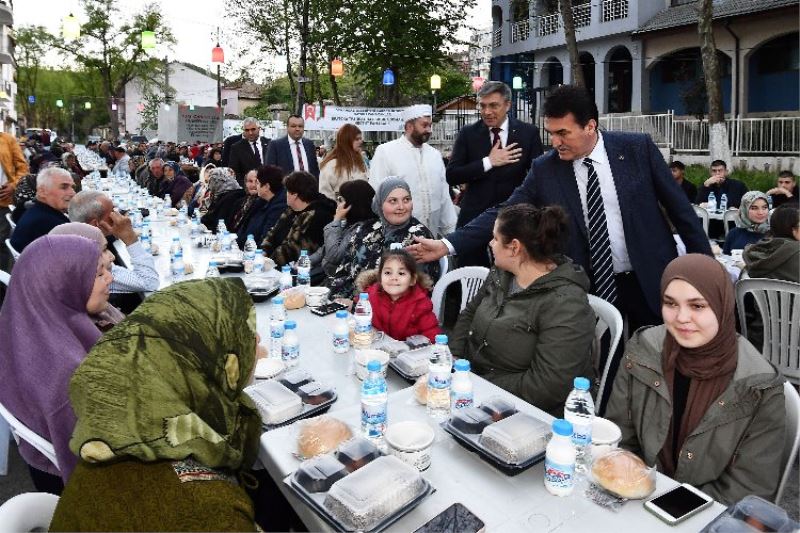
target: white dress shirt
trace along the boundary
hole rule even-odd
[[[616,187],[605,148],[602,135],[598,130],[598,141],[589,156],[598,178],[606,217],[611,249],[614,273],[631,272],[632,268],[627,249],[620,207]],[[572,161],[586,226],[588,228],[587,190],[588,176],[588,168],[583,163],[583,157]]]
[[[301,171],[300,166],[298,162],[297,146],[299,145],[301,155],[303,164],[303,168],[305,172],[309,172],[309,166],[306,151],[302,141],[302,138],[296,141],[291,138],[292,137],[287,137],[290,147],[290,152],[292,157],[293,165],[295,171]]]
[[[502,147],[506,147],[508,138],[509,126],[509,120],[508,115],[500,127],[500,131],[498,133],[501,141]],[[490,158],[487,156],[482,159],[483,164],[484,172],[487,172],[493,168]],[[490,144],[493,148],[494,144],[494,135],[491,131],[491,128],[489,128],[489,136]]]
[[[121,240],[117,239],[114,243],[115,248],[124,262],[132,267],[130,268],[112,264],[112,271],[113,279],[110,289],[110,293],[152,292],[158,290],[160,283],[159,275],[155,267],[153,255],[145,251],[139,240],[126,247]]]

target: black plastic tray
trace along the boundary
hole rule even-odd
[[[324,507],[323,502],[325,498],[326,492],[314,493],[310,493],[300,485],[295,483],[294,478],[296,471],[286,477],[283,481],[291,491],[337,531],[351,532],[362,531],[349,524],[343,523],[334,516]],[[420,504],[426,497],[435,492],[435,488],[423,477],[424,488],[418,495],[402,508],[384,518],[372,529],[365,531],[374,532],[379,532],[384,530],[396,522]]]
[[[303,410],[297,415],[283,422],[276,424],[261,424],[265,431],[270,431],[293,423],[299,420],[321,414],[328,410],[333,403],[338,399],[338,394],[334,388],[332,398],[318,405],[312,405],[303,403]],[[256,379],[254,385],[262,381],[267,381],[276,379],[280,377],[280,373],[278,375],[272,378],[264,379]]]
[[[532,466],[544,460],[545,456],[545,450],[521,463],[517,464],[507,463],[500,457],[490,450],[482,446],[479,441],[480,434],[467,434],[452,426],[449,420],[445,420],[439,424],[445,431],[453,436],[457,442],[469,450],[478,454],[479,456],[505,474],[510,476],[514,476],[526,470]]]

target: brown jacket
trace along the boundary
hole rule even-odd
[[[15,137],[9,134],[0,132],[0,163],[10,186],[15,189],[18,181],[29,172],[29,168],[24,156]],[[10,197],[7,201],[0,200],[0,207],[8,207],[13,201]]]

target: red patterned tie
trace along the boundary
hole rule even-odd
[[[502,149],[502,142],[499,133],[503,130],[499,127],[490,128],[493,135],[492,145],[494,146],[499,144],[499,145]]]
[[[302,155],[300,141],[296,141],[296,149],[298,162],[299,170],[301,171],[305,171]]]

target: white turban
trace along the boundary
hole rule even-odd
[[[403,110],[402,117],[403,123],[419,118],[427,116],[432,116],[432,107],[429,105],[419,104],[417,105],[413,105],[408,107]]]

